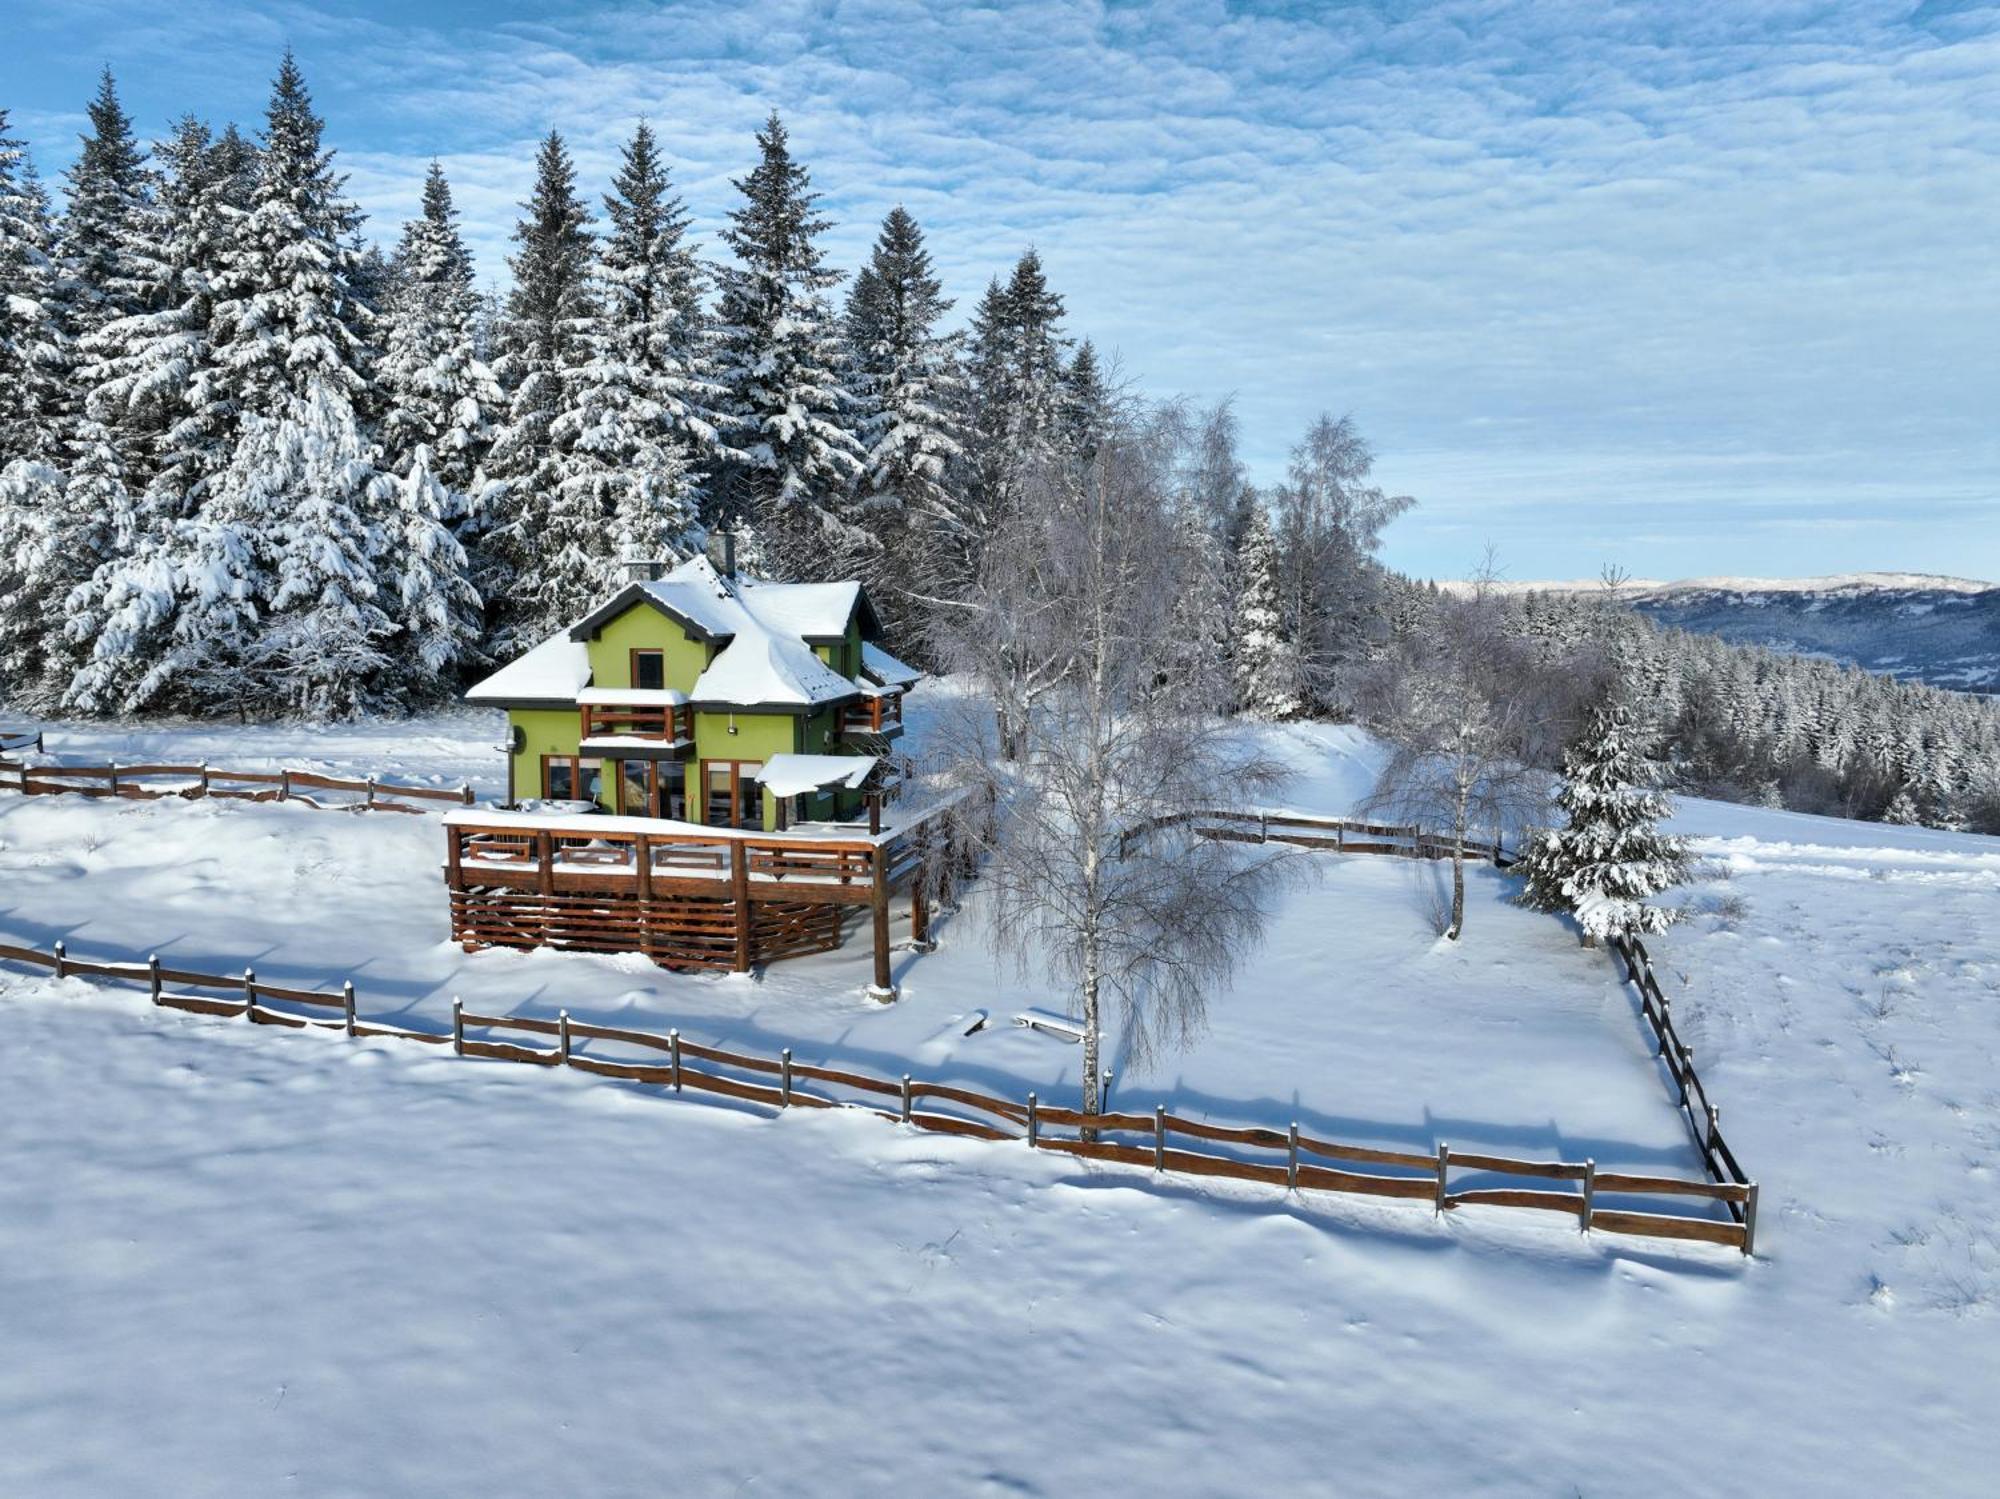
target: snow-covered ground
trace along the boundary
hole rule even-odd
[[[1987,1492],[2000,1441],[1988,1414],[2000,1382],[2000,1201],[2000,842],[1689,802],[1680,821],[1732,875],[1693,892],[1700,915],[1653,946],[1736,1152],[1765,1185],[1758,1257],[1574,1234],[1555,1220],[1470,1209],[1440,1221],[1412,1206],[1181,1183],[832,1115],[759,1116],[588,1079],[150,1010],[135,993],[0,971],[0,1493],[744,1493],[901,1487],[934,1493],[1656,1493]],[[930,955],[899,954],[900,1004],[865,1002],[866,943],[750,978],[666,976],[633,959],[459,952],[446,941],[436,821],[259,805],[0,797],[0,934],[87,951],[161,949],[199,967],[251,964],[272,981],[356,976],[365,1011],[440,1024],[453,993],[475,1006],[578,1013],[1055,1099],[1074,1091],[1076,1049],[1006,1025],[963,1036],[965,1016],[1060,1002],[1033,978],[995,972],[970,899]],[[1609,959],[1506,901],[1507,879],[1476,874],[1466,943],[1448,951],[1430,933],[1424,870],[1392,859],[1312,857],[1321,877],[1284,897],[1267,945],[1213,1004],[1210,1036],[1149,1073],[1119,1067],[1118,1102],[1309,1126],[1341,1138],[1538,1151],[1691,1174],[1694,1164]],[[495,723],[475,716],[338,732],[207,730],[201,749],[56,729],[49,747],[67,759],[161,755],[458,777],[499,763]],[[1338,812],[1368,785],[1375,751],[1352,731],[1300,726],[1274,742],[1310,772],[1287,800]]]

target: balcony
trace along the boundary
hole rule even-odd
[[[837,728],[842,735],[870,736],[887,740],[899,736],[903,729],[901,690],[884,690],[867,696],[859,702],[848,705],[841,712]]]
[[[647,758],[684,759],[692,755],[694,740],[693,713],[683,694],[664,689],[587,689],[578,696],[580,720],[580,752],[648,751]]]

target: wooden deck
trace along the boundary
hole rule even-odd
[[[664,967],[747,971],[755,965],[837,948],[849,915],[868,910],[874,946],[874,993],[894,997],[889,965],[891,901],[899,892],[908,898],[912,941],[927,942],[930,901],[964,870],[963,840],[953,838],[951,817],[960,799],[947,798],[901,815],[876,834],[863,825],[815,824],[779,833],[717,829],[650,819],[584,816],[557,820],[520,814],[460,812],[446,816],[446,873],[454,938],[470,951],[493,946],[643,953]]]

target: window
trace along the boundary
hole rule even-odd
[[[664,652],[657,650],[635,650],[631,651],[631,675],[632,685],[634,689],[657,690],[665,688],[664,671]]]
[[[597,801],[601,797],[603,780],[603,763],[600,759],[566,756],[543,756],[542,761],[542,795],[549,800],[578,800]]]

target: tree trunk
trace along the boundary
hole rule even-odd
[[[1452,861],[1452,900],[1450,922],[1446,935],[1447,940],[1458,941],[1462,931],[1464,908],[1464,869],[1462,848],[1455,844]]]

